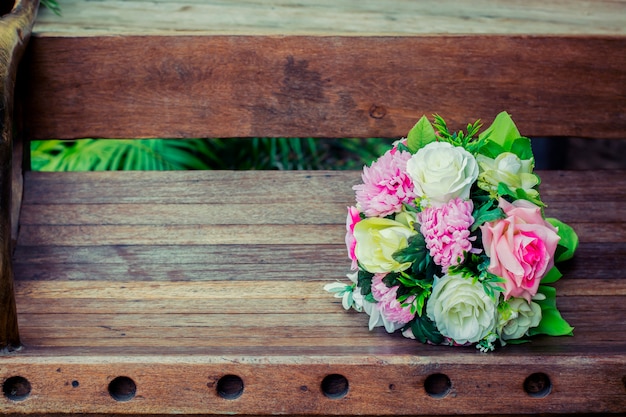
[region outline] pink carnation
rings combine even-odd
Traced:
[[[356,201],[367,217],[383,217],[400,211],[404,203],[411,204],[417,196],[414,191],[413,183],[406,171],[406,165],[411,156],[409,152],[399,151],[395,148],[385,153],[369,167],[364,167],[362,175],[363,184],[359,184],[352,187],[356,192]]]
[[[382,315],[387,321],[395,323],[406,324],[414,318],[415,314],[410,312],[410,306],[403,307],[401,303],[397,301],[397,291],[400,286],[387,287],[387,285],[382,281],[386,274],[375,274],[372,279],[371,288],[372,294],[378,303],[376,305]],[[407,304],[411,303],[414,299],[414,297],[409,297],[406,301]]]
[[[465,252],[472,252],[472,243],[477,237],[470,237],[469,227],[475,222],[472,216],[473,204],[471,200],[464,200],[460,198],[456,198],[441,206],[425,208],[420,214],[421,232],[425,239],[426,246],[436,265],[440,265],[445,273],[449,266],[461,264],[464,260]]]
[[[355,249],[356,251],[356,240],[354,236],[354,227],[361,219],[359,210],[355,207],[348,207],[348,213],[346,221],[346,230],[345,241],[348,252],[348,256],[352,261],[351,269],[355,270],[358,268],[358,264]]]

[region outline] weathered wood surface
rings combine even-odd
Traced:
[[[15,301],[13,287],[13,274],[11,260],[13,220],[14,208],[12,201],[13,183],[12,179],[13,137],[14,132],[13,117],[14,92],[17,67],[26,47],[37,10],[37,2],[27,3],[16,2],[13,12],[0,18],[0,175],[0,351],[10,351],[20,346],[15,307]]]
[[[476,349],[428,346],[380,331],[368,332],[366,315],[343,311],[339,302],[322,289],[325,283],[344,279],[349,266],[343,241],[345,207],[354,201],[351,186],[360,180],[357,172],[194,172],[26,173],[20,240],[14,259],[19,318],[24,347],[18,355],[1,359],[0,378],[17,374],[29,380],[32,394],[25,401],[0,400],[3,412],[168,413],[406,414],[509,413],[626,412],[626,205],[626,172],[589,172],[543,172],[542,195],[548,204],[547,214],[569,222],[580,233],[581,245],[577,256],[563,268],[565,276],[558,284],[558,305],[566,319],[575,326],[575,337],[537,338],[527,345],[509,346],[493,354],[479,354]],[[137,384],[137,395],[129,402],[117,402],[109,396],[107,385],[116,376],[127,376]],[[244,380],[244,392],[237,400],[222,399],[216,392],[216,380],[230,373]],[[535,373],[546,373],[552,382],[552,392],[540,400],[524,392],[524,379]],[[327,398],[320,387],[325,375],[340,374],[349,380],[348,394],[340,399]],[[429,396],[424,387],[427,376],[439,373],[449,376],[453,388],[443,399]]]
[[[626,126],[626,37],[608,36],[589,37],[481,35],[385,37],[333,37],[297,36],[263,37],[220,35],[169,37],[128,36],[76,37],[33,36],[23,77],[26,81],[24,110],[29,114],[28,135],[35,139],[94,137],[209,137],[302,136],[325,137],[402,137],[420,115],[438,112],[455,128],[481,117],[488,124],[503,108],[512,114],[521,130],[528,136],[577,136],[625,138]]]
[[[353,203],[352,185],[359,181],[355,172],[192,172],[26,173],[18,241],[13,258],[19,319],[24,349],[0,359],[0,413],[222,414],[379,415],[626,413],[626,171],[543,172],[542,195],[549,205],[548,213],[575,226],[582,244],[558,285],[559,308],[575,329],[575,337],[539,339],[484,356],[472,348],[433,347],[367,328],[367,316],[343,310],[338,300],[322,290],[325,283],[344,278],[350,264],[343,243],[345,207]],[[43,12],[20,73],[25,136],[30,139],[90,137],[295,136],[403,136],[422,113],[439,112],[455,127],[481,116],[487,124],[500,110],[509,110],[525,135],[566,135],[623,138],[626,127],[626,74],[624,1],[526,2],[485,1],[473,2],[306,2],[106,1],[64,0],[62,19]],[[342,375],[350,383],[345,397],[329,399],[342,380],[322,382],[328,375]],[[551,386],[542,399],[529,394],[542,382],[537,374],[548,376]],[[427,393],[445,386],[449,377],[449,392],[439,396]],[[223,398],[235,394],[240,381],[244,392],[236,399]]]
[[[287,33],[305,35],[395,36],[395,35],[480,33],[499,34],[625,34],[624,17],[626,13],[626,2],[619,0],[550,1],[532,0],[517,2],[502,0],[485,0],[461,2],[455,0],[387,1],[365,0],[287,0],[270,2],[262,0],[227,1],[221,0],[132,0],[116,1],[62,0],[63,16],[59,17],[46,10],[42,11],[35,30],[38,34],[72,36],[79,34],[169,34],[192,33],[224,33],[248,35],[283,35]]]

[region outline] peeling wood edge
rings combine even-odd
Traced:
[[[39,0],[17,0],[11,12],[0,19],[0,94],[1,98],[0,111],[1,136],[0,141],[0,272],[0,354],[12,351],[19,348],[20,342],[13,285],[12,254],[12,237],[14,214],[14,210],[16,206],[12,205],[12,194],[14,186],[12,179],[13,140],[14,136],[13,111],[15,81],[19,62],[26,48],[38,10]],[[18,188],[16,192],[21,193]]]

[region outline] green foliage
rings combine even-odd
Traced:
[[[557,281],[562,277],[562,273],[560,272],[556,266],[553,266],[548,272],[541,280],[542,285],[543,284],[548,284],[553,283]]]
[[[102,140],[86,139],[77,141],[68,141],[54,140],[33,142],[31,148],[31,162],[33,170],[48,171],[91,171],[114,170],[171,170],[206,169],[210,160],[217,158],[206,146],[205,142],[199,139],[185,140],[168,139],[164,140],[153,139],[137,140],[126,139],[110,140]]]
[[[449,266],[448,275],[457,274],[466,279],[470,279],[481,283],[486,294],[493,299],[496,300],[503,288],[500,284],[506,282],[504,279],[488,271],[490,260],[484,253],[480,254],[466,254],[466,258],[464,264]]]
[[[522,137],[514,122],[509,114],[505,112],[502,112],[497,115],[492,124],[479,135],[479,139],[484,141],[483,146],[479,149],[480,153],[490,158],[494,158],[504,152],[509,152],[513,153],[523,160],[527,160],[533,158],[531,143],[530,138]]]
[[[531,202],[540,207],[545,207],[546,205],[541,199],[539,195],[531,195],[525,190],[521,188],[513,189],[504,183],[498,183],[497,194],[503,197],[509,197],[509,201],[522,200],[526,200]]]
[[[236,170],[272,170],[333,169],[361,169],[365,164],[369,164],[392,146],[389,139],[356,139],[350,138],[319,140],[311,138],[235,138],[231,139],[147,139],[143,140],[117,139],[84,139],[76,141],[64,141],[56,140],[31,142],[32,169],[36,170],[55,171],[119,170],[129,169],[140,170],[211,169]]]
[[[444,119],[438,115],[434,115],[435,123],[434,121],[434,126],[437,130],[440,137],[445,141],[450,143],[455,146],[459,146],[464,148],[470,153],[475,154],[483,146],[485,138],[474,138],[482,126],[482,124],[479,119],[476,122],[468,124],[465,132],[461,131],[452,133],[450,132]]]
[[[371,294],[371,282],[374,274],[368,272],[360,268],[358,272],[357,284],[360,289],[362,295],[366,296]]]
[[[61,15],[61,9],[57,1],[55,0],[40,0],[40,4],[46,7],[52,11],[55,14],[59,16]]]
[[[540,305],[542,313],[542,319],[538,326],[530,329],[528,334],[531,336],[541,334],[545,334],[551,336],[558,336],[573,335],[573,329],[562,317],[556,306],[556,290],[552,287],[540,284],[538,292],[545,296],[545,300],[536,300],[535,302]]]
[[[436,141],[436,134],[434,128],[424,115],[420,119],[410,131],[407,136],[407,146],[409,151],[414,154],[420,149],[430,143]]]
[[[477,231],[480,226],[487,222],[495,221],[506,217],[503,210],[499,208],[496,201],[492,199],[487,198],[482,204],[476,206],[473,211],[472,215],[475,220],[470,229],[471,233]]]
[[[555,218],[545,218],[548,222],[557,228],[560,239],[555,256],[555,261],[559,262],[568,260],[572,258],[578,246],[579,242],[578,236],[571,226]]]
[[[511,151],[513,141],[521,137],[520,133],[509,114],[506,112],[502,112],[497,115],[492,124],[479,135],[479,138],[488,140],[498,145],[505,151]]]
[[[424,306],[427,299],[430,296],[432,287],[432,279],[420,279],[412,277],[406,273],[402,273],[397,279],[404,285],[400,287],[403,291],[397,298],[398,302],[402,303],[403,307],[410,306],[410,310],[412,314],[422,315]],[[405,302],[411,297],[415,297],[413,301],[409,303]]]
[[[438,330],[433,321],[429,319],[426,315],[421,316],[417,316],[406,326],[410,327],[413,333],[417,340],[421,341],[422,343],[431,342],[435,344],[439,344],[443,342],[444,338]]]

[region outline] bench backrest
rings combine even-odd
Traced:
[[[387,37],[370,36],[356,37],[283,36],[216,36],[135,36],[33,37],[21,75],[27,81],[22,92],[25,136],[33,139],[99,137],[133,138],[138,137],[402,137],[422,114],[439,113],[455,128],[481,117],[486,124],[503,109],[512,114],[521,131],[530,136],[625,137],[626,127],[626,37],[530,36],[492,35]]]

